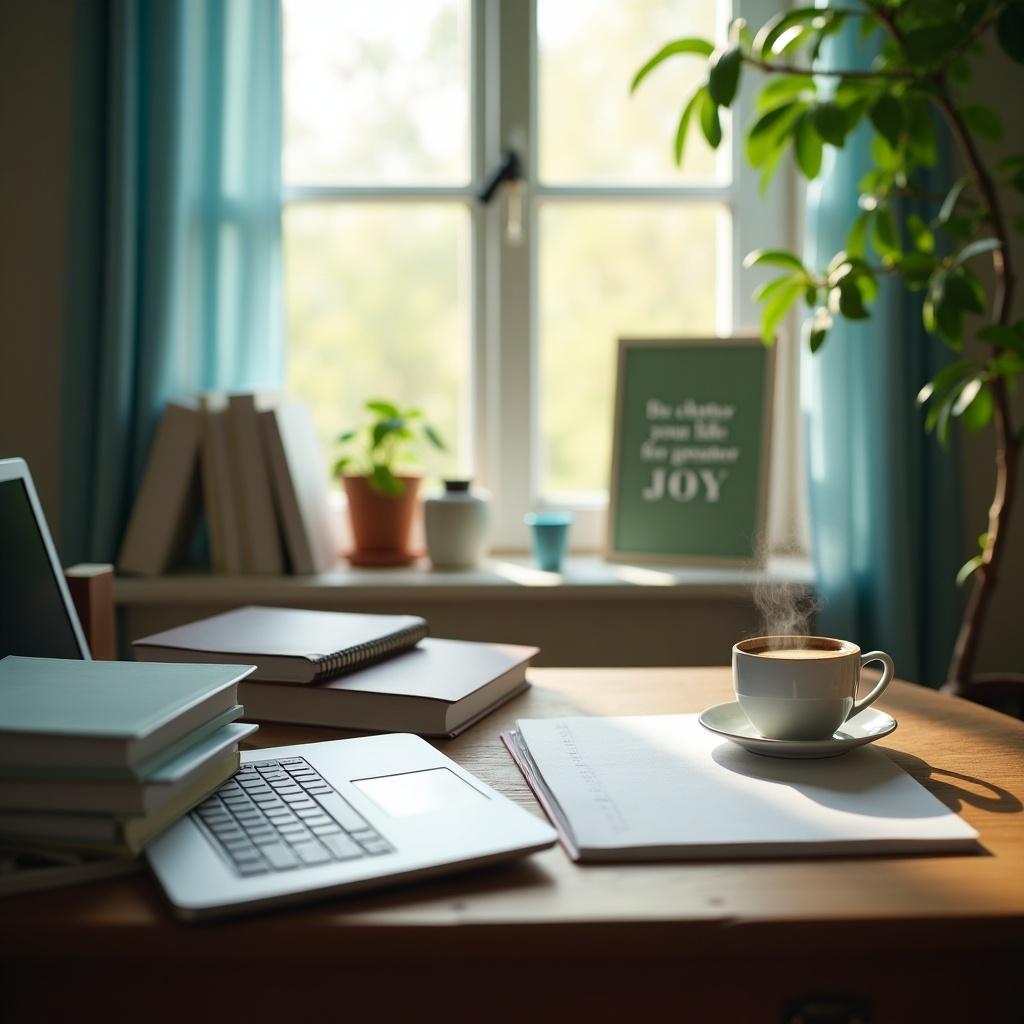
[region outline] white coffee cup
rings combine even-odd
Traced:
[[[862,654],[859,647],[851,642],[824,637],[776,636],[742,641],[733,646],[733,677],[738,703],[756,730],[766,738],[794,740],[817,740],[829,738],[849,718],[871,705],[888,686],[894,676],[894,663],[888,655],[880,650]],[[861,668],[871,661],[880,661],[884,667],[883,676],[867,696],[857,699]]]

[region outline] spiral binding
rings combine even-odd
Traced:
[[[364,667],[409,649],[429,634],[429,627],[424,621],[409,626],[392,634],[338,651],[317,660],[317,670],[314,681],[320,681],[340,675],[348,671]]]

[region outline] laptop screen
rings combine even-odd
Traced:
[[[36,520],[25,485],[21,479],[0,480],[0,657],[11,655],[79,659],[82,654],[49,558],[46,545]]]

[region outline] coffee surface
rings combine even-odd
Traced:
[[[790,660],[812,660],[842,657],[851,653],[842,649],[802,648],[789,648],[781,649],[764,650],[750,653],[755,653],[757,657]]]

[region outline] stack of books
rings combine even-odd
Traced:
[[[247,719],[315,725],[362,731],[413,732],[426,736],[454,736],[527,688],[526,669],[538,650],[533,647],[429,638],[426,620],[412,615],[380,615],[251,606],[237,609],[134,641],[134,654],[142,661],[195,663],[205,661],[246,663],[258,667],[238,688]]]
[[[243,710],[237,701],[237,687],[253,666],[223,665],[175,665],[80,661],[9,656],[0,661],[0,845],[9,848],[69,850],[129,858],[233,775],[239,764],[238,743],[258,727],[235,722]]]
[[[279,402],[272,396],[253,393],[203,395],[199,401],[169,402],[161,418],[116,563],[121,574],[159,576],[186,558],[201,518],[205,520],[211,570],[230,574],[310,574],[327,571],[336,564],[338,545],[328,503],[326,465],[310,410],[302,402]]]

